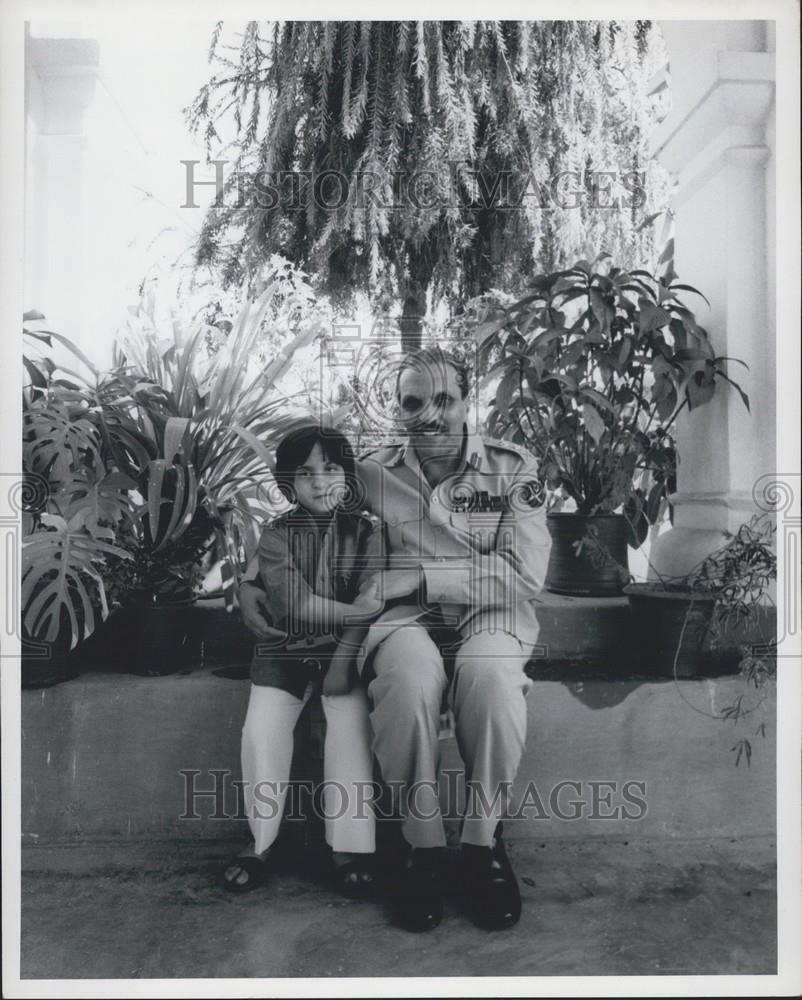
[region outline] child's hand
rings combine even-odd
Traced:
[[[335,653],[323,681],[322,692],[324,696],[331,697],[344,695],[349,693],[353,686],[354,664],[353,657],[343,653]]]
[[[383,609],[383,602],[380,596],[378,581],[370,581],[364,589],[359,592],[352,605],[359,613],[369,617],[377,616]]]

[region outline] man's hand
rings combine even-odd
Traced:
[[[421,574],[417,568],[407,569],[383,570],[370,575],[364,583],[361,591],[371,586],[377,585],[380,597],[385,602],[402,598],[417,592],[421,583]]]
[[[270,623],[269,609],[266,595],[261,588],[246,581],[240,584],[238,595],[241,615],[244,624],[257,638],[265,640],[271,639],[275,640],[286,639],[286,635],[283,631],[273,628]]]
[[[352,690],[356,673],[354,659],[349,653],[338,648],[333,656],[323,681],[322,692],[323,696],[332,697],[341,696],[347,694]]]

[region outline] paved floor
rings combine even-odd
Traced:
[[[513,841],[508,850],[520,880],[525,909],[519,926],[507,932],[488,933],[475,928],[450,899],[442,927],[421,937],[393,927],[385,904],[345,901],[328,888],[307,856],[305,869],[289,857],[269,884],[253,894],[233,897],[218,886],[219,870],[236,845],[219,842],[26,848],[23,855],[22,978],[238,977],[359,976],[599,975],[767,973],[776,972],[776,926],[774,844],[766,839],[738,842],[614,841],[598,838],[577,841]]]

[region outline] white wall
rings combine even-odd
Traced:
[[[29,32],[26,42],[26,149],[27,153],[25,205],[25,309],[37,308],[44,313],[57,329],[72,337],[77,337],[81,329],[80,297],[74,293],[80,282],[84,241],[82,223],[85,192],[84,162],[87,142],[83,129],[83,114],[93,98],[96,81],[98,45],[90,39],[73,37],[57,39],[38,37]]]
[[[209,72],[205,57],[212,26],[210,22],[187,23],[116,19],[112,22],[74,23],[32,22],[26,44],[26,137],[25,308],[44,312],[52,328],[73,339],[99,368],[110,364],[114,332],[123,323],[128,305],[136,304],[140,282],[155,267],[166,267],[181,256],[187,257],[202,217],[202,209],[182,209],[185,187],[181,158],[203,159],[205,153],[185,129],[181,113]]]

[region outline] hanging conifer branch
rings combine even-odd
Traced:
[[[650,22],[432,22],[250,22],[233,47],[224,45],[225,26],[215,25],[209,52],[216,71],[185,113],[192,127],[214,143],[223,117],[234,120],[236,158],[228,172],[253,177],[311,177],[304,190],[311,193],[323,170],[338,172],[346,198],[340,200],[333,180],[331,203],[288,206],[285,188],[271,209],[250,198],[242,208],[228,203],[207,213],[196,252],[198,263],[218,268],[225,283],[247,283],[266,258],[278,252],[313,273],[319,290],[344,301],[360,289],[386,302],[403,302],[410,342],[415,340],[415,318],[430,300],[445,298],[453,307],[493,287],[519,292],[533,270],[556,269],[577,258],[609,250],[623,267],[648,263],[653,257],[653,233],[642,220],[666,207],[669,185],[649,157],[649,133],[663,109],[649,96],[647,82],[666,61],[660,35]],[[620,199],[640,193],[615,211],[601,211],[591,201],[602,189],[597,173],[631,174],[634,168],[644,172],[614,193]],[[226,192],[237,187],[227,178]]]

